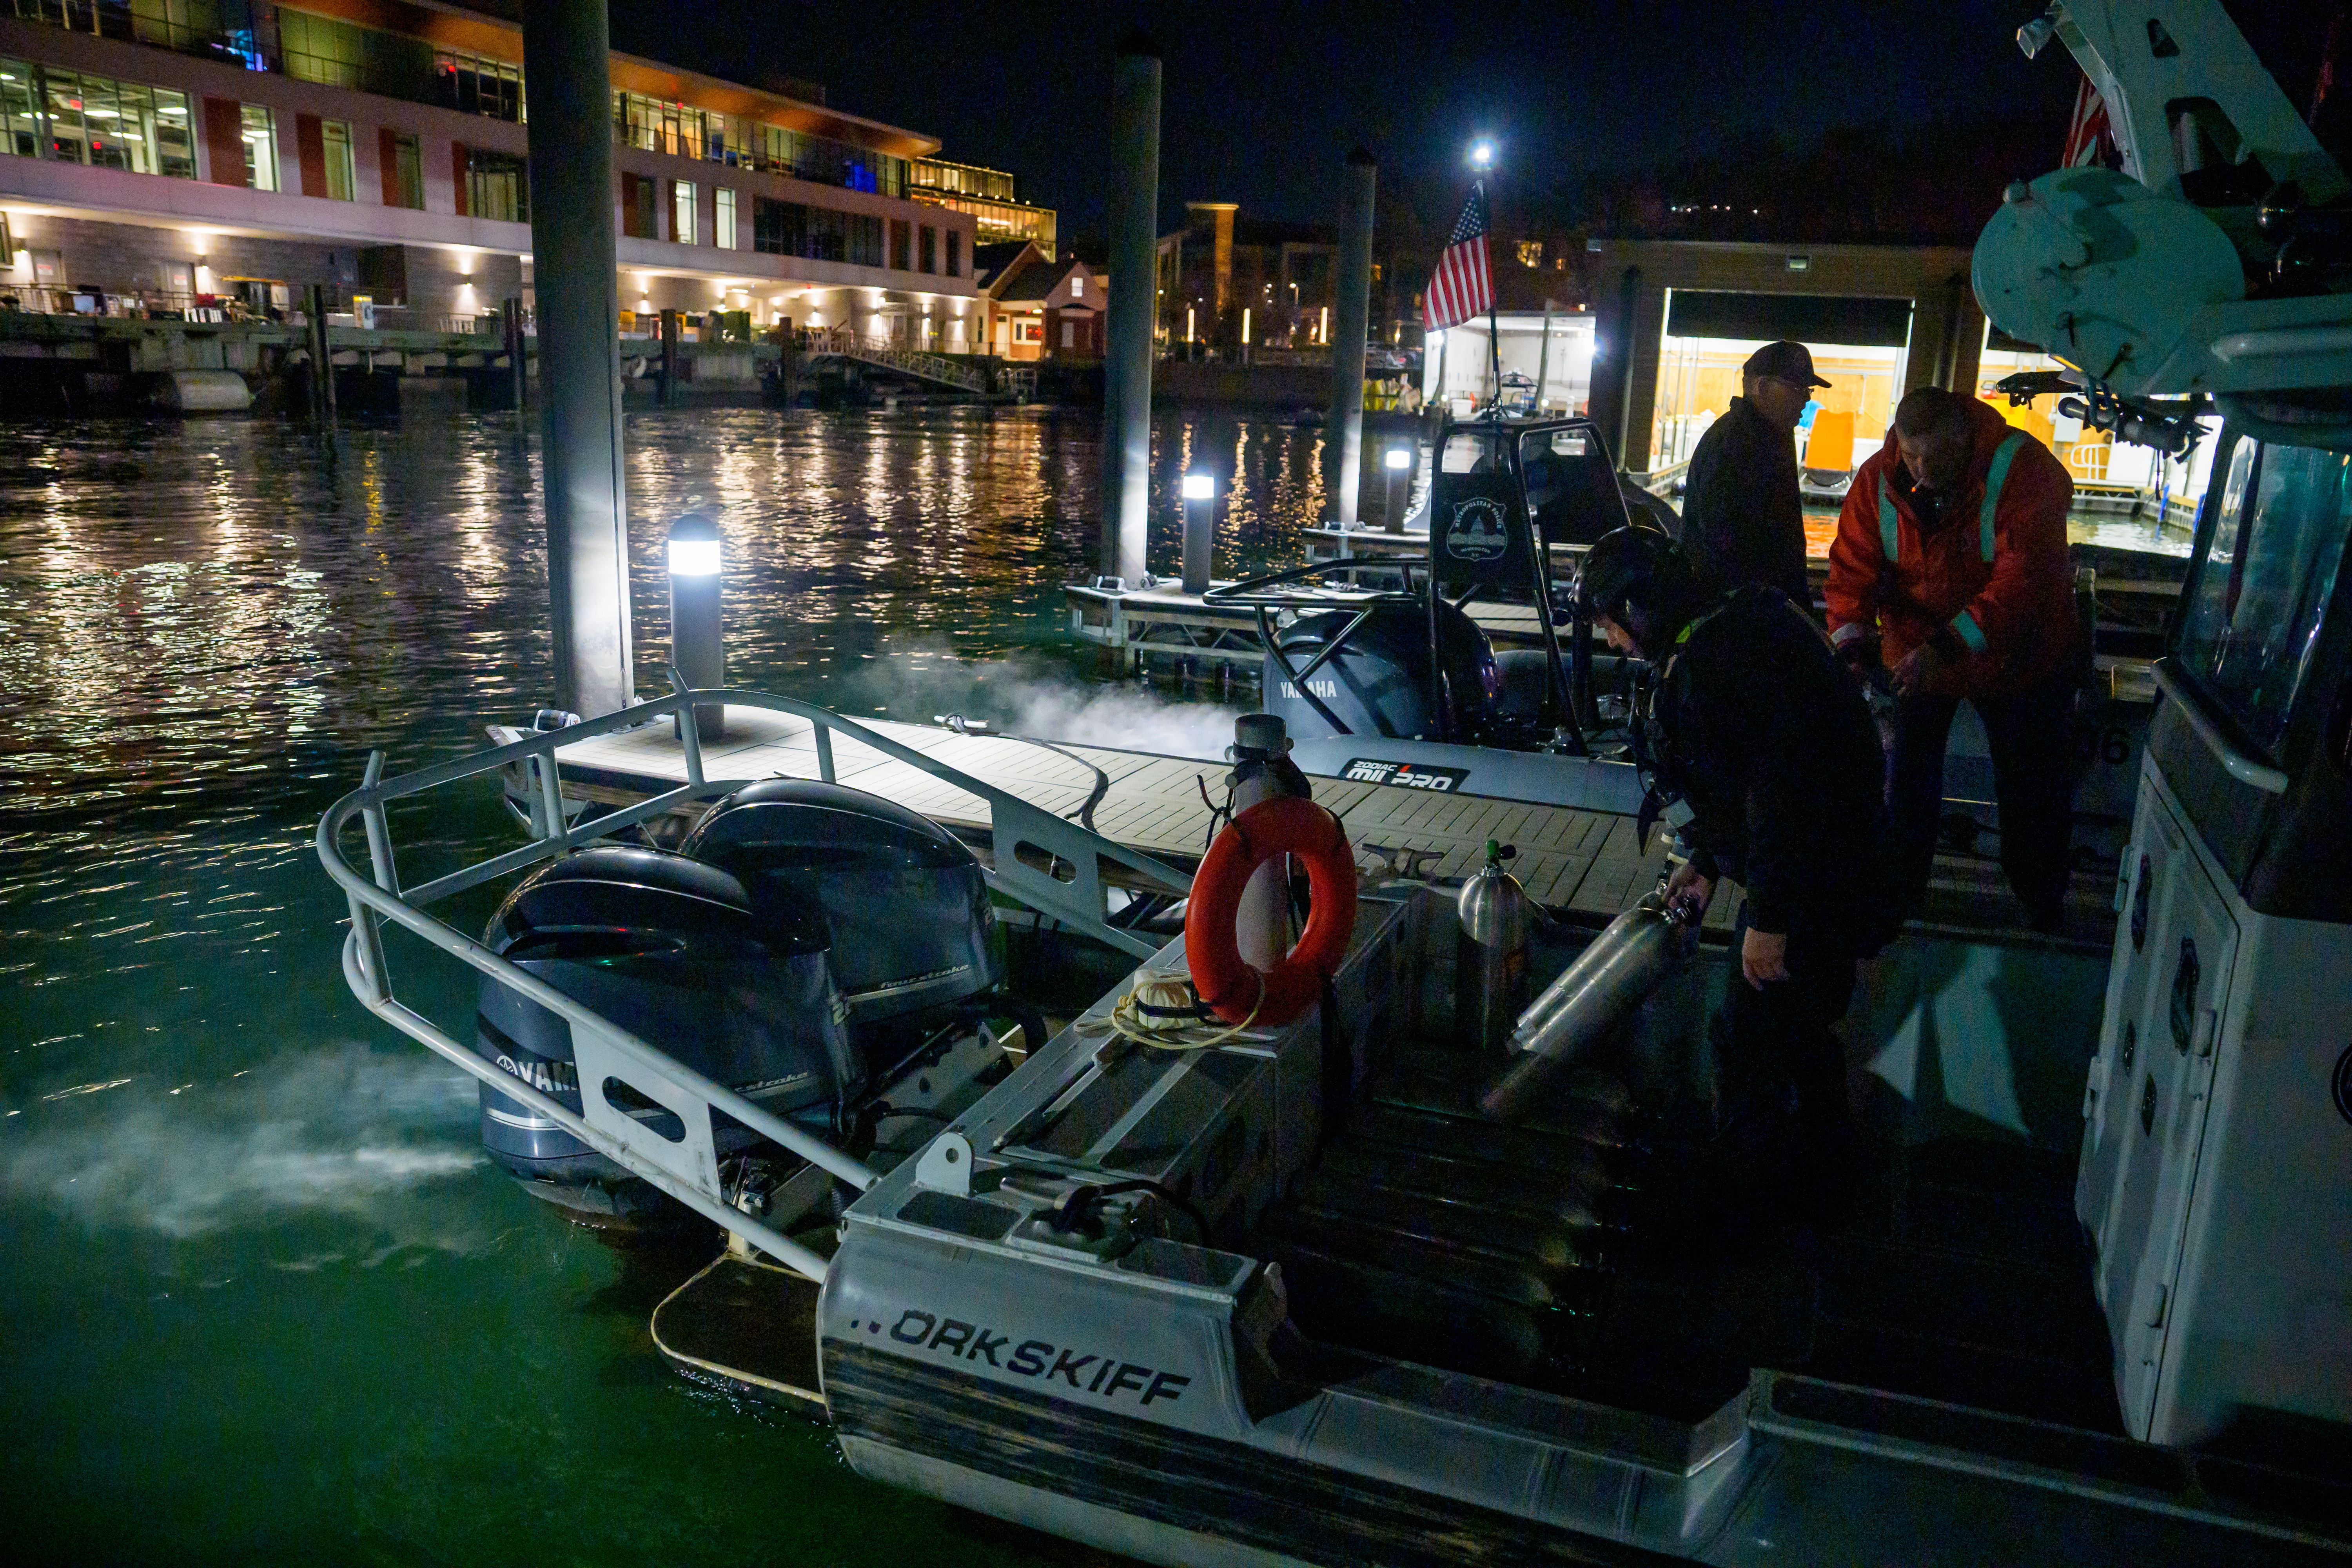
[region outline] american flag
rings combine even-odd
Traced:
[[[2082,166],[2118,167],[2120,162],[2104,99],[2086,75],[2079,84],[2077,98],[2068,129],[2061,166],[2067,169]]]
[[[1424,326],[1431,331],[1447,329],[1493,307],[1493,286],[1488,247],[1488,221],[1483,184],[1475,187],[1433,270],[1424,299]]]

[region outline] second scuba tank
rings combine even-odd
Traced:
[[[1512,1030],[1528,1002],[1530,902],[1520,883],[1504,868],[1504,861],[1516,852],[1487,842],[1486,866],[1464,884],[1457,902],[1456,1033],[1473,1047],[1498,1057],[1506,1055]]]

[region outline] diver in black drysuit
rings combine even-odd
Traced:
[[[1659,531],[1637,525],[1605,535],[1590,552],[1579,584],[1584,606],[1615,647],[1647,659],[1657,671],[1652,715],[1659,789],[1687,810],[1670,810],[1694,853],[1668,881],[1669,900],[1702,911],[1723,877],[1738,881],[1747,893],[1735,927],[1736,965],[1710,1028],[1717,1067],[1715,1130],[1720,1148],[1739,1175],[1768,1179],[1780,1168],[1785,1196],[1833,1202],[1852,1157],[1843,1052],[1832,1029],[1853,998],[1857,960],[1875,953],[1892,933],[1891,901],[1884,858],[1883,749],[1862,695],[1811,619],[1777,589],[1749,585],[1708,604],[1695,585],[1684,553]]]

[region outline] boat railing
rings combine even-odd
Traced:
[[[392,778],[383,777],[383,753],[373,752],[361,787],[338,800],[321,818],[316,840],[320,862],[349,900],[351,929],[341,949],[346,984],[372,1013],[653,1185],[802,1274],[822,1280],[825,1260],[729,1202],[716,1152],[716,1118],[723,1114],[863,1192],[876,1176],[860,1160],[715,1083],[507,960],[429,911],[432,904],[752,781],[708,779],[695,722],[680,722],[686,783],[596,817],[566,816],[559,748],[689,713],[697,704],[766,710],[798,716],[812,724],[820,776],[834,783],[836,734],[933,775],[981,799],[990,809],[993,866],[987,868],[990,885],[1042,913],[1139,958],[1156,945],[1107,921],[1101,860],[1176,892],[1188,887],[1185,876],[847,719],[804,702],[742,689],[689,689],[675,679],[672,695]],[[395,995],[383,937],[387,921],[565,1020],[570,1031],[582,1100],[577,1112],[468,1047]],[[536,786],[531,842],[412,887],[402,886],[388,811],[391,803],[520,764]],[[641,1096],[677,1118],[675,1137],[614,1102]],[[365,872],[346,858],[342,843],[353,818],[363,824],[368,852]]]

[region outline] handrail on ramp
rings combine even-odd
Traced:
[[[321,864],[348,898],[352,928],[342,948],[342,970],[353,994],[373,1014],[706,1217],[813,1280],[824,1279],[824,1259],[727,1202],[718,1167],[713,1116],[721,1112],[863,1192],[877,1177],[860,1160],[708,1079],[427,912],[427,904],[593,842],[668,811],[753,781],[709,781],[692,711],[697,704],[762,709],[795,715],[813,724],[821,778],[834,783],[835,731],[971,794],[989,807],[994,866],[986,872],[992,888],[1139,959],[1158,950],[1135,933],[1108,924],[1099,861],[1107,859],[1175,893],[1188,889],[1190,878],[893,740],[814,705],[751,690],[689,689],[672,673],[673,694],[576,725],[533,734],[512,743],[385,780],[383,752],[373,752],[361,787],[334,803],[320,820],[316,843]],[[388,920],[562,1018],[570,1027],[583,1101],[578,1112],[479,1055],[394,995],[380,922]],[[537,784],[533,842],[408,889],[401,887],[386,808],[389,802],[524,763]],[[687,783],[587,822],[568,823],[563,813],[558,748],[679,715]],[[607,1087],[629,1089],[678,1117],[685,1132],[673,1142],[614,1104]],[[342,855],[342,835],[356,816],[365,827],[370,869],[364,875]],[[1067,881],[1023,859],[1024,847],[1070,871]]]

